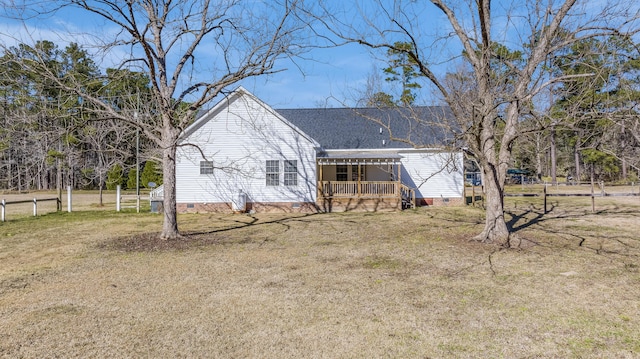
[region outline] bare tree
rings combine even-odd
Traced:
[[[108,173],[114,166],[118,165],[124,168],[126,159],[131,155],[132,139],[132,132],[130,126],[124,126],[112,119],[107,120],[96,120],[91,122],[83,127],[79,135],[81,140],[90,146],[90,159],[93,164],[92,168],[84,173],[86,179],[97,182],[99,190],[99,205],[103,207],[103,190],[105,187]]]
[[[132,117],[133,109],[121,109],[101,97],[82,91],[82,86],[62,82],[52,72],[43,72],[43,76],[51,77],[63,88],[73,90],[96,108],[99,117],[117,119],[138,127],[162,149],[164,197],[164,219],[161,237],[165,239],[179,238],[176,208],[175,158],[180,134],[192,121],[201,107],[233,85],[247,78],[278,72],[277,60],[286,56],[294,56],[304,50],[297,33],[304,28],[293,15],[298,0],[288,0],[255,3],[238,0],[202,0],[182,1],[162,0],[158,1],[144,0],[123,1],[109,0],[86,1],[82,0],[54,1],[45,3],[27,0],[19,3],[16,13],[49,13],[70,8],[83,11],[86,16],[95,17],[118,29],[113,37],[105,39],[105,33],[93,34],[96,39],[104,39],[100,49],[106,54],[113,50],[127,50],[130,55],[122,59],[121,68],[131,68],[149,75],[154,112],[136,122]]]
[[[450,128],[460,134],[469,150],[476,158],[482,171],[486,195],[486,218],[484,230],[475,238],[480,241],[498,243],[505,246],[517,246],[517,237],[512,235],[505,221],[503,197],[507,171],[511,159],[514,142],[521,133],[520,120],[522,114],[535,104],[536,96],[550,84],[585,75],[561,75],[554,78],[545,77],[542,68],[548,58],[581,39],[597,37],[625,31],[635,31],[637,14],[629,14],[626,4],[612,2],[599,9],[586,1],[582,4],[575,0],[550,1],[532,0],[517,4],[500,3],[498,11],[491,0],[463,1],[432,0],[428,2],[399,0],[392,3],[378,0],[354,6],[348,11],[322,6],[308,9],[307,14],[325,24],[323,31],[328,31],[337,37],[336,43],[358,43],[370,48],[406,54],[422,75],[450,108],[456,121]],[[466,63],[465,81],[459,82],[462,92],[450,87],[441,64],[457,65]],[[422,25],[438,18],[426,18],[435,12],[445,18],[440,31]],[[355,25],[340,15],[357,11],[365,20]],[[457,53],[448,50],[451,46],[460,49]],[[397,46],[398,43],[409,43],[414,46]]]

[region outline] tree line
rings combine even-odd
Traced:
[[[638,56],[638,44],[632,37],[615,34],[602,39],[585,39],[578,41],[549,60],[545,69],[553,75],[574,78],[549,87],[547,93],[540,97],[542,102],[547,95],[549,104],[542,113],[531,112],[523,117],[524,135],[517,141],[513,166],[530,170],[539,177],[547,175],[552,182],[556,182],[559,175],[570,181],[607,181],[628,183],[637,182],[640,169],[640,60]]]
[[[153,110],[150,106],[149,80],[147,75],[125,69],[107,69],[102,73],[86,50],[74,42],[61,49],[54,42],[43,40],[32,45],[22,44],[5,49],[0,59],[0,182],[0,189],[20,191],[31,190],[47,190],[67,187],[89,189],[114,189],[118,184],[125,188],[136,188],[136,156],[138,152],[140,186],[144,188],[151,182],[160,184],[162,179],[157,160],[157,147],[145,137],[137,135],[136,126],[104,116],[95,111],[95,106],[75,93],[58,85],[54,80],[42,73],[55,74],[59,80],[73,86],[82,85],[82,91],[108,102],[118,111],[128,112],[129,117],[153,116]]]
[[[590,180],[629,183],[637,182],[640,169],[640,60],[638,56],[638,44],[629,36],[616,34],[603,39],[586,39],[577,41],[570,47],[550,58],[540,71],[542,77],[566,77],[564,81],[550,87],[535,100],[543,103],[528,105],[527,111],[521,114],[518,126],[521,136],[515,139],[513,146],[513,155],[508,166],[530,174],[529,178],[557,183],[559,177],[570,183],[585,182]],[[359,103],[374,107],[409,107],[421,105],[419,101],[420,79],[425,75],[421,75],[417,62],[407,54],[415,50],[411,42],[395,42],[386,53],[387,66],[382,69],[383,79],[375,72]],[[451,92],[460,94],[459,100],[464,102],[464,96],[474,96],[472,74],[465,67],[456,71],[448,73],[446,83]],[[501,57],[518,63],[524,59],[521,51],[510,49],[503,45],[492,43],[493,51]],[[508,69],[494,62],[491,77],[506,79],[505,84],[509,83]],[[447,124],[450,132],[455,132],[458,126]],[[458,133],[460,140],[464,142],[463,133]],[[383,81],[387,91],[381,90]],[[563,36],[573,36],[565,31]],[[502,117],[504,113],[498,113],[498,118]]]

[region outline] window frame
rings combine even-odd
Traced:
[[[349,171],[349,166],[347,165],[336,165],[336,181],[348,181],[349,179],[349,174],[348,169]],[[340,168],[340,170],[344,169],[344,171],[339,171]]]
[[[352,181],[365,181],[366,179],[366,165],[360,164],[355,164],[351,166],[351,175]],[[359,171],[360,172],[360,176],[358,176]]]
[[[265,160],[265,185],[269,187],[274,187],[280,185],[280,160]]]
[[[283,185],[291,187],[298,185],[298,179],[297,160],[284,160],[283,177]]]
[[[200,175],[210,175],[214,174],[214,166],[212,161],[200,161]]]

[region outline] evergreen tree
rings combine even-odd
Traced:
[[[123,169],[120,164],[115,164],[117,165],[112,166],[107,175],[106,185],[107,189],[111,190],[115,190],[119,184],[123,189],[126,185],[125,178]],[[134,182],[135,185],[135,179]]]
[[[384,79],[389,82],[399,82],[401,85],[401,93],[397,104],[403,106],[409,106],[413,105],[416,99],[415,90],[420,89],[421,85],[415,80],[423,76],[417,69],[418,63],[412,56],[415,52],[412,44],[408,42],[396,42],[393,47],[387,50],[388,64],[389,66],[383,69],[384,73],[388,76]],[[383,93],[379,93],[374,100],[378,103],[385,105],[391,102],[392,96]]]
[[[162,183],[162,173],[160,168],[157,162],[151,160],[147,160],[145,164],[141,174],[141,183],[144,188],[149,188],[149,183],[153,182],[156,186],[160,186]]]

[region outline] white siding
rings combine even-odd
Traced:
[[[464,185],[463,170],[463,162],[462,153],[456,152],[437,152],[421,150],[404,150],[398,152],[402,157],[403,170],[402,171],[402,182],[409,187],[416,189],[416,198],[459,198],[463,196]]]
[[[199,121],[195,129],[182,143],[177,155],[177,203],[229,203],[239,190],[246,192],[249,202],[316,202],[316,171],[314,143],[296,129],[280,119],[272,110],[249,95],[235,95],[223,106],[206,116],[211,117],[205,121]],[[267,160],[279,160],[280,176],[278,186],[266,186],[265,168]],[[298,182],[297,186],[284,186],[284,160],[297,160]],[[202,155],[206,155],[206,160],[212,162],[215,168],[212,175],[200,175],[200,162],[205,160]]]

